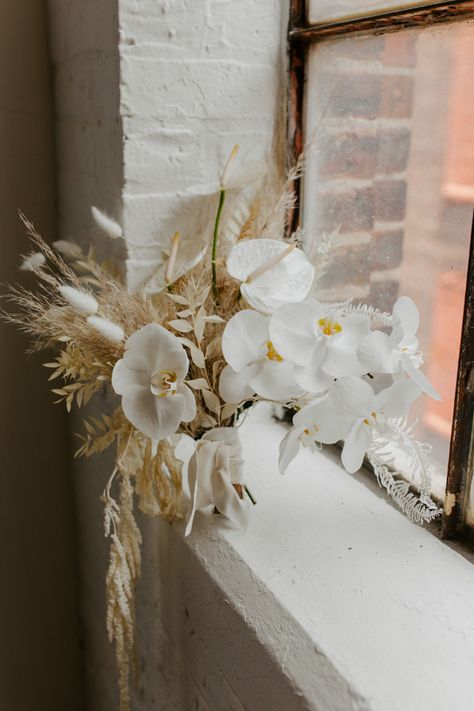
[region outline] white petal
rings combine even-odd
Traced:
[[[327,338],[327,347],[325,360],[322,365],[322,369],[329,375],[334,378],[346,376],[362,376],[366,371],[356,356],[357,346],[355,342],[353,348],[348,348],[348,346],[337,342],[337,336]]]
[[[417,332],[419,324],[419,313],[417,308],[412,299],[406,296],[403,296],[398,299],[393,308],[394,326],[394,331],[400,329],[405,337],[413,337]]]
[[[277,351],[285,358],[299,365],[305,365],[309,363],[316,343],[316,327],[320,312],[320,304],[312,299],[298,304],[290,304],[280,307],[272,316],[269,327],[270,339]]]
[[[183,395],[179,394],[168,395],[163,397],[153,395],[149,388],[139,387],[127,388],[122,398],[122,407],[125,417],[140,431],[148,437],[155,440],[160,440],[176,432],[182,419],[185,403]]]
[[[225,367],[221,374],[219,384],[219,393],[224,402],[229,403],[239,403],[253,396],[255,392],[252,386],[249,385],[249,381],[258,369],[258,364],[252,364],[239,372],[235,371],[229,366]]]
[[[294,376],[299,385],[306,391],[313,394],[318,394],[324,392],[330,385],[333,381],[333,377],[330,376],[322,370],[321,366],[326,357],[327,346],[326,339],[322,339],[315,341],[315,345],[313,349],[309,363],[304,366],[294,366]]]
[[[259,359],[262,355],[262,349],[268,338],[268,318],[252,310],[243,310],[234,315],[229,321],[224,330],[222,338],[222,350],[225,360],[235,371],[240,371],[251,363]]]
[[[409,355],[407,354],[403,354],[401,360],[403,366],[407,373],[419,386],[427,395],[438,401],[442,400],[441,396],[428,379],[420,369],[415,368]]]
[[[139,386],[149,390],[150,386],[150,376],[145,370],[138,371],[129,369],[122,358],[115,364],[112,375],[112,386],[116,394],[123,395],[129,388],[133,388]]]
[[[303,390],[296,382],[293,376],[293,365],[286,361],[279,362],[270,360],[267,358],[260,363],[255,376],[250,380],[250,384],[256,393],[262,397],[270,399],[285,401],[299,396],[303,394]]]
[[[398,351],[392,347],[388,335],[380,331],[373,331],[366,336],[361,342],[358,349],[357,354],[360,361],[365,368],[366,372],[387,373],[394,373],[398,370],[400,357]]]
[[[304,427],[292,427],[283,438],[280,443],[279,450],[279,470],[281,474],[284,474],[289,465],[297,455],[299,452],[301,444],[300,439],[301,432],[304,430]]]
[[[300,249],[294,249],[279,262],[248,283],[246,281],[252,273],[270,263],[275,257],[288,251],[288,243],[279,240],[263,239],[251,239],[238,242],[233,248],[227,260],[227,270],[232,277],[242,282],[241,291],[248,303],[258,310],[264,313],[272,313],[280,306],[286,303],[292,303],[301,301],[306,298],[311,288],[314,277],[314,268]]]
[[[405,379],[394,384],[385,390],[381,391],[375,398],[374,403],[374,410],[379,411],[383,411],[384,416],[388,418],[395,418],[403,416],[407,411],[411,402],[418,398],[422,391],[417,384],[410,380]]]
[[[296,414],[293,419],[294,424],[298,426],[304,426],[310,430],[310,435],[314,440],[323,444],[333,444],[343,439],[347,434],[351,426],[351,422],[345,419],[335,410],[328,398],[315,402],[315,404],[311,403]]]
[[[229,178],[222,184],[222,188],[226,190],[236,189],[240,189],[262,178],[265,174],[266,170],[266,166],[263,161],[253,160],[236,166],[231,172]]]
[[[125,345],[126,352],[124,357],[128,367],[133,367],[132,360],[136,353],[143,361],[151,375],[158,370],[174,370],[177,374],[179,379],[183,380],[188,370],[188,358],[184,349],[178,338],[159,324],[151,323],[141,328],[129,337]]]
[[[329,398],[336,410],[341,413],[344,417],[356,419],[366,417],[374,408],[374,393],[371,386],[367,383],[359,378],[353,376],[349,376],[340,379],[332,385],[329,391]]]
[[[196,403],[194,395],[190,388],[188,388],[184,383],[179,383],[177,386],[177,393],[183,397],[184,401],[184,409],[181,417],[182,421],[186,422],[190,422],[195,418],[196,414]]]
[[[345,441],[341,456],[341,460],[344,467],[349,473],[354,473],[359,470],[362,465],[364,457],[372,439],[372,429],[368,426],[361,423],[354,426],[349,433]]]

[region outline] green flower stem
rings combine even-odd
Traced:
[[[220,222],[225,199],[225,190],[221,190],[219,200],[216,216],[213,235],[212,252],[211,262],[212,270],[212,281],[214,294],[218,293],[217,292],[217,247],[219,231],[219,226]]]

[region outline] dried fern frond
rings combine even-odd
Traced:
[[[418,495],[410,490],[410,484],[403,478],[403,474],[395,470],[391,470],[390,465],[385,462],[381,454],[381,447],[367,451],[367,458],[373,468],[375,475],[380,486],[384,488],[392,499],[396,504],[410,520],[421,525],[426,522],[430,522],[442,515],[442,511],[426,492]]]

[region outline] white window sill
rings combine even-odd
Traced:
[[[277,473],[277,454],[283,426],[257,414],[248,418],[242,428],[248,483],[258,502],[246,533],[227,530],[208,517],[198,515],[192,536],[186,540],[175,527],[160,526],[162,535],[167,530],[165,548],[168,561],[173,557],[173,577],[162,582],[174,608],[186,611],[182,619],[176,611],[172,620],[162,619],[168,639],[181,638],[179,653],[210,710],[290,711],[294,709],[404,711],[465,711],[474,707],[474,566],[427,531],[410,523],[404,516],[341,469],[336,455],[301,453],[284,478]],[[215,673],[209,677],[208,665],[214,665]],[[187,635],[195,638],[190,648]]]

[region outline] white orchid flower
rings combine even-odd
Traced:
[[[396,383],[376,394],[368,383],[356,377],[345,377],[337,381],[331,388],[328,395],[337,417],[349,424],[341,457],[343,465],[348,472],[354,473],[361,467],[364,457],[372,442],[374,434],[385,434],[387,427],[387,419],[401,417],[405,415],[410,405],[421,393],[419,386],[411,380],[405,379]]]
[[[348,375],[359,376],[366,372],[355,354],[362,339],[369,331],[369,319],[364,314],[351,314],[344,317],[337,308],[322,304],[314,299],[309,299],[301,303],[283,305],[273,315],[270,322],[270,339],[279,353],[286,359],[295,364],[294,375],[296,381],[304,390],[316,394],[325,391],[334,379]]]
[[[179,279],[200,263],[207,251],[209,245],[198,240],[176,238],[176,232],[171,241],[171,245],[151,243],[148,257],[139,259],[128,257],[127,262],[127,288],[131,291],[142,289],[146,294],[151,295],[159,293],[165,289],[167,285]],[[145,246],[140,250],[143,254]]]
[[[195,513],[212,505],[236,526],[244,528],[248,521],[248,505],[239,496],[233,485],[237,484],[242,485],[242,449],[236,428],[229,427],[210,430],[196,443],[195,451],[188,464],[188,478],[192,504],[187,519],[185,533],[186,537],[191,531]]]
[[[239,241],[232,249],[227,260],[227,270],[230,276],[241,282],[241,293],[249,304],[257,310],[267,314],[271,313],[284,304],[303,301],[309,294],[314,278],[315,270],[301,250],[280,240],[262,238]]]
[[[160,440],[176,432],[181,422],[189,422],[195,417],[196,407],[193,393],[183,382],[189,367],[188,357],[178,338],[158,324],[150,323],[137,331],[125,342],[125,352],[123,358],[116,363],[112,375],[112,385],[115,392],[122,397],[122,408],[125,416],[139,431],[154,440]]]
[[[262,178],[267,170],[264,161],[256,160],[249,161],[239,164],[236,159],[239,149],[239,145],[235,145],[231,152],[222,172],[217,181],[193,186],[187,189],[187,192],[203,196],[210,195],[231,190],[240,190]]]
[[[352,423],[340,416],[328,394],[313,400],[293,416],[293,426],[280,443],[279,470],[283,474],[288,466],[298,453],[301,446],[307,447],[314,451],[320,448],[320,444],[333,444],[343,439],[349,430]]]
[[[283,359],[275,349],[269,337],[269,318],[255,311],[243,310],[232,317],[225,327],[222,338],[222,349],[227,365],[222,372],[219,385],[219,392],[225,402],[238,403],[256,394],[269,399],[286,401],[302,394],[302,390],[297,384],[293,376],[293,364]]]
[[[417,383],[424,392],[437,400],[442,400],[439,394],[419,368],[423,364],[422,355],[419,349],[419,342],[416,336],[419,324],[419,311],[411,298],[404,296],[398,299],[393,308],[393,327],[390,335],[376,330],[368,334],[361,343],[358,350],[358,357],[369,372],[373,371],[378,373],[401,374],[405,372]]]

